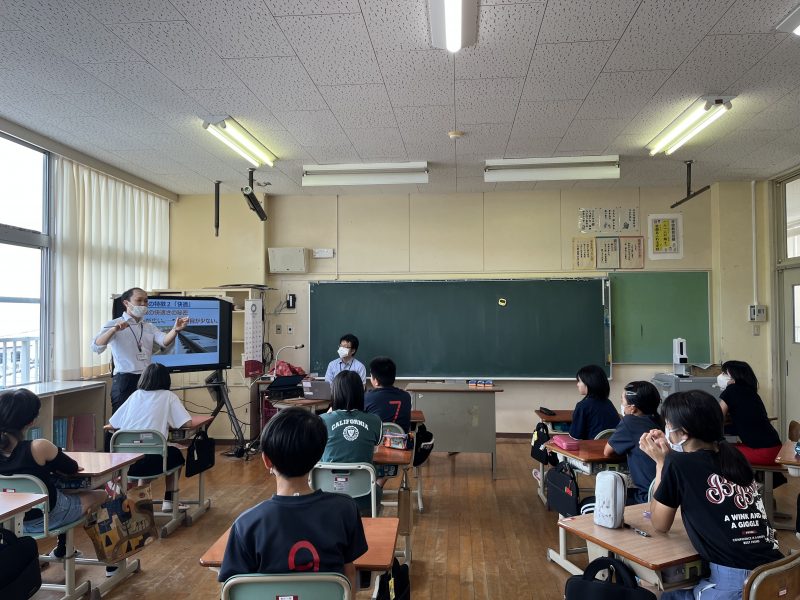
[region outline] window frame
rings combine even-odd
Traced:
[[[786,184],[800,180],[800,166],[772,180],[777,220],[778,235],[776,236],[777,246],[777,264],[778,268],[784,268],[800,266],[800,256],[794,257],[788,257],[788,227],[786,205]]]

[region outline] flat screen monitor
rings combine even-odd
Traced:
[[[189,323],[171,346],[153,354],[152,360],[165,366],[172,372],[205,371],[227,369],[231,369],[232,345],[232,317],[233,305],[226,300],[211,297],[161,296],[148,296],[148,311],[145,319],[166,333],[174,326],[177,317],[189,317]],[[118,316],[123,312],[115,306],[114,315]]]

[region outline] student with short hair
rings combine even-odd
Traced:
[[[736,360],[731,360],[722,363],[722,372],[716,379],[721,392],[719,404],[724,416],[729,415],[737,435],[742,442],[736,446],[752,465],[774,465],[776,457],[782,446],[781,438],[770,422],[763,402],[758,393],[758,379],[748,363]]]
[[[610,387],[605,371],[597,365],[588,365],[581,368],[576,375],[576,382],[579,393],[584,396],[582,400],[578,402],[573,412],[569,433],[571,437],[580,440],[594,439],[597,434],[607,429],[612,429],[616,427],[619,421],[620,417],[615,408],[609,399]]]
[[[190,425],[192,418],[177,396],[170,391],[171,379],[168,369],[161,364],[153,363],[144,369],[139,379],[138,388],[109,419],[110,426],[118,430],[157,430],[168,439],[170,428],[175,429]],[[161,455],[147,454],[129,468],[128,474],[131,478],[156,476],[163,473],[163,459]],[[180,468],[166,477],[165,498],[161,508],[165,512],[171,512],[174,493],[177,489],[180,473]],[[170,470],[183,465],[185,461],[181,452],[176,446],[168,445],[167,469]]]
[[[358,508],[352,498],[344,495],[312,490],[308,483],[309,473],[322,456],[327,442],[327,428],[317,415],[298,407],[281,410],[268,422],[260,437],[263,462],[268,471],[276,477],[277,489],[275,495],[241,514],[232,526],[218,579],[223,582],[233,575],[251,573],[336,572],[347,576],[355,593],[356,589],[354,561],[368,549]]]
[[[325,381],[331,384],[338,373],[345,371],[351,371],[357,373],[362,381],[362,385],[366,385],[366,369],[363,363],[356,359],[355,356],[359,346],[359,339],[354,335],[349,333],[344,335],[340,338],[338,351],[338,358],[330,362],[326,370]]]
[[[328,438],[322,458],[322,462],[337,463],[373,463],[375,449],[382,439],[382,421],[377,415],[364,412],[364,389],[359,377],[354,371],[344,371],[335,376],[331,387],[332,401],[331,410],[321,416],[327,430]],[[356,500],[363,513],[370,517],[371,504],[368,495]]]
[[[741,598],[743,587],[751,571],[757,567],[782,558],[775,536],[775,531],[768,522],[763,500],[755,481],[752,468],[741,452],[725,440],[723,432],[723,414],[718,402],[713,396],[700,390],[673,393],[664,402],[662,408],[666,431],[655,429],[642,435],[639,447],[656,462],[655,491],[650,505],[651,523],[658,532],[670,531],[679,508],[690,541],[702,559],[710,564],[710,576],[692,588],[662,593],[661,600],[691,600],[702,597],[717,600],[737,600]]]
[[[23,434],[39,415],[41,404],[39,397],[28,389],[20,388],[0,391],[0,475],[31,475],[37,477],[47,487],[49,507],[48,528],[52,530],[75,521],[107,500],[105,491],[87,490],[59,490],[55,485],[58,474],[74,475],[79,472],[79,464],[47,439],[26,440]],[[23,523],[24,534],[42,533],[44,528],[44,514],[40,509],[34,508],[25,513]],[[57,546],[49,554],[56,558],[64,558],[66,551],[66,533],[58,536]]]
[[[658,407],[660,403],[660,395],[654,385],[645,381],[633,381],[626,385],[622,393],[620,412],[622,418],[604,448],[604,456],[611,456],[615,454],[627,457],[627,462],[635,488],[629,489],[629,503],[635,504],[647,502],[649,488],[655,476],[656,463],[639,448],[639,440],[643,434],[655,428],[662,429],[663,424],[658,413]]]
[[[396,375],[396,366],[393,360],[388,357],[381,356],[373,359],[370,363],[370,378],[373,388],[365,394],[365,408],[366,412],[378,415],[383,423],[391,422],[398,424],[405,432],[409,432],[411,421],[411,398],[409,393],[394,386]]]

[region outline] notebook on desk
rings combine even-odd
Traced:
[[[303,381],[303,389],[305,398],[316,400],[331,400],[331,388],[329,383],[324,380],[309,380],[307,381]]]

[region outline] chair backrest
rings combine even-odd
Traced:
[[[795,553],[778,560],[761,566],[753,570],[744,584],[742,600],[769,600],[781,598],[797,598],[800,593],[800,553]]]
[[[223,584],[221,596],[222,600],[262,600],[268,598],[298,598],[302,600],[351,600],[351,589],[349,580],[343,575],[336,573],[292,573],[290,574],[245,574],[232,576]]]
[[[370,495],[371,505],[371,517],[377,517],[377,509],[376,471],[371,463],[317,463],[309,475],[309,485],[315,490],[320,489],[324,491],[345,494],[354,498],[358,498]]]
[[[119,452],[117,453],[132,452],[146,454],[154,454],[161,455],[163,459],[163,464],[162,471],[167,472],[167,458],[168,446],[167,441],[161,432],[154,430],[118,430],[112,435],[110,448],[112,453]]]
[[[789,422],[788,433],[788,439],[791,441],[796,442],[800,441],[800,422],[793,420]]]
[[[48,495],[48,490],[46,485],[38,478],[32,475],[22,474],[17,475],[0,475],[0,490],[5,491],[40,494]],[[48,533],[49,509],[49,499],[33,507],[42,510],[44,517],[43,531],[45,535]]]
[[[606,440],[610,438],[613,434],[615,431],[615,429],[606,429],[602,431],[595,435],[594,440]]]

